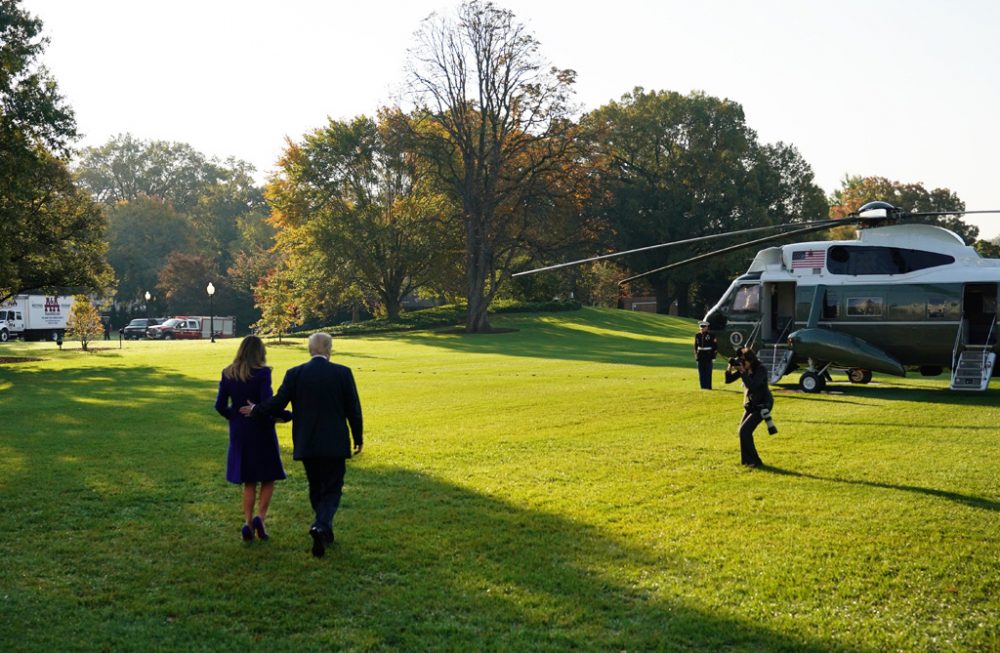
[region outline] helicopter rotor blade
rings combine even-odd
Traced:
[[[857,223],[857,218],[853,217],[827,220],[820,223],[799,223],[814,225],[805,228],[766,237],[706,253],[651,270],[619,281],[617,285],[621,286],[628,282],[660,272],[676,268],[706,259],[788,237],[819,231],[832,227]]]
[[[629,250],[591,257],[583,259],[556,264],[512,274],[511,277],[518,277],[606,259],[662,248],[690,244],[734,236],[783,229],[789,229],[812,225],[828,225],[831,220],[780,224],[734,231],[724,233],[698,237],[677,241],[673,241]],[[846,218],[833,221],[842,224],[847,224]]]
[[[1000,209],[996,210],[973,210],[967,211],[963,210],[922,212],[901,213],[901,218],[922,217],[927,217],[951,215],[982,214],[995,213],[1000,213]]]

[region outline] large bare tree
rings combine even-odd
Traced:
[[[547,66],[539,54],[539,43],[510,11],[475,0],[461,4],[455,17],[432,14],[422,24],[410,53],[410,89],[417,106],[418,132],[442,188],[455,197],[465,233],[467,332],[489,331],[487,308],[502,283],[508,279],[513,263],[530,248],[533,235],[547,231],[539,226],[552,216],[540,207],[557,202],[557,195],[573,185],[554,182],[566,169],[572,140],[569,102],[576,73]]]

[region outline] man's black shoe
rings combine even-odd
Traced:
[[[313,540],[312,550],[312,555],[315,557],[323,557],[325,553],[326,543],[326,536],[318,527],[311,527],[309,533]]]

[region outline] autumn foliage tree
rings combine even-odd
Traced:
[[[86,295],[76,295],[67,319],[67,332],[69,336],[78,340],[83,351],[87,351],[89,342],[100,337],[104,332],[104,327],[99,313]]]
[[[327,126],[307,134],[303,142],[290,144],[280,162],[280,172],[266,189],[274,223],[281,227],[276,250],[288,255],[284,260],[309,261],[288,270],[298,278],[296,288],[301,298],[319,283],[326,298],[339,293],[341,302],[350,295],[371,296],[390,320],[398,318],[404,297],[430,283],[448,254],[446,214],[449,210],[445,197],[429,188],[425,176],[418,173],[417,157],[408,146],[405,115],[385,110],[378,120],[362,116],[349,121],[330,121]]]
[[[285,274],[278,270],[274,270],[260,279],[256,287],[254,296],[256,304],[261,311],[261,318],[254,326],[259,333],[278,335],[280,341],[282,334],[288,333],[296,325],[302,322],[303,313],[300,309],[297,299],[297,295],[293,290],[293,281]]]
[[[548,67],[540,55],[540,44],[510,11],[486,2],[474,0],[461,4],[454,18],[433,14],[423,22],[410,55],[410,87],[417,106],[417,124],[423,150],[434,163],[432,170],[438,184],[451,195],[459,208],[455,216],[464,233],[466,297],[468,303],[467,330],[471,332],[489,331],[488,306],[511,273],[536,225],[547,220],[540,197],[570,157],[573,124],[569,118],[574,71]]]
[[[160,272],[158,278],[157,288],[166,300],[171,312],[179,314],[199,314],[208,315],[211,309],[215,309],[216,314],[232,311],[230,293],[228,285],[220,275],[214,261],[202,255],[178,251],[170,254]],[[216,293],[211,300],[205,289],[210,281],[216,288]]]
[[[884,201],[910,212],[937,212],[955,210],[955,214],[914,218],[915,221],[941,226],[955,232],[969,244],[975,242],[979,232],[978,228],[963,221],[960,214],[966,207],[963,201],[952,191],[946,188],[936,188],[928,191],[922,183],[904,183],[877,176],[846,176],[841,182],[841,187],[834,192],[831,197],[830,217],[841,218],[856,212],[863,205],[871,201]]]

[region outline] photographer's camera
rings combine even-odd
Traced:
[[[760,411],[761,418],[763,419],[766,424],[767,428],[769,434],[773,435],[778,433],[778,429],[773,420],[771,416],[771,411],[766,408],[761,408]]]

